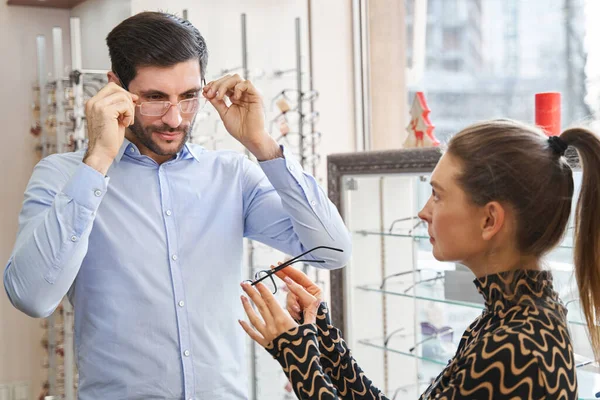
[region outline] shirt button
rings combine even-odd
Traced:
[[[175,262],[178,258],[178,256],[177,255],[173,255],[172,258]]]
[[[94,192],[94,194],[96,197],[100,197],[102,194],[101,190],[96,189]]]
[[[76,242],[77,241],[77,237],[75,236],[71,236],[71,240],[72,242]]]
[[[130,147],[129,150],[131,153],[135,153],[135,149],[132,147]]]
[[[316,206],[316,202],[314,200],[309,203],[313,206]]]
[[[190,352],[189,350],[185,350],[184,352],[184,356],[188,357],[190,356]]]
[[[291,165],[288,167],[290,171],[293,171],[294,170],[294,166],[292,165]]]
[[[172,211],[170,210],[166,210],[166,214],[167,216],[171,216],[172,215]]]
[[[181,307],[184,307],[185,304],[184,301],[179,301],[178,305]]]

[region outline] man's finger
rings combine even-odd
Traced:
[[[223,119],[228,111],[230,109],[229,108],[225,102],[226,101],[220,100],[215,99],[217,98],[211,98],[213,99],[208,98],[208,101],[211,103],[218,113],[221,119]]]
[[[216,96],[215,98],[219,100],[223,100],[226,95],[228,91],[232,90],[237,84],[243,81],[243,80],[240,76],[236,74],[225,79],[212,89],[211,87],[211,91],[214,90],[216,91]]]

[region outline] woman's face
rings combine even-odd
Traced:
[[[473,204],[459,185],[457,179],[462,171],[462,167],[458,159],[447,153],[442,156],[431,177],[432,194],[424,207],[419,213],[419,217],[427,222],[429,235],[433,248],[433,256],[440,261],[454,261],[468,265],[469,261],[486,251],[486,243],[482,237],[482,231],[485,221],[484,208]]]

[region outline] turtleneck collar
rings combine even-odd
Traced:
[[[551,272],[540,270],[532,270],[518,269],[510,271],[488,275],[474,280],[474,282],[478,290],[484,298],[487,311],[498,313],[507,310],[516,305],[524,306],[531,305],[544,301],[560,302],[557,294],[553,289]]]

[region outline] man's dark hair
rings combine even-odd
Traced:
[[[190,22],[172,14],[161,12],[142,12],[123,21],[112,30],[106,38],[113,71],[119,78],[126,88],[135,77],[138,67],[150,66],[167,67],[194,59],[199,60],[201,76],[204,80],[208,58],[208,54],[205,41],[201,34]]]

